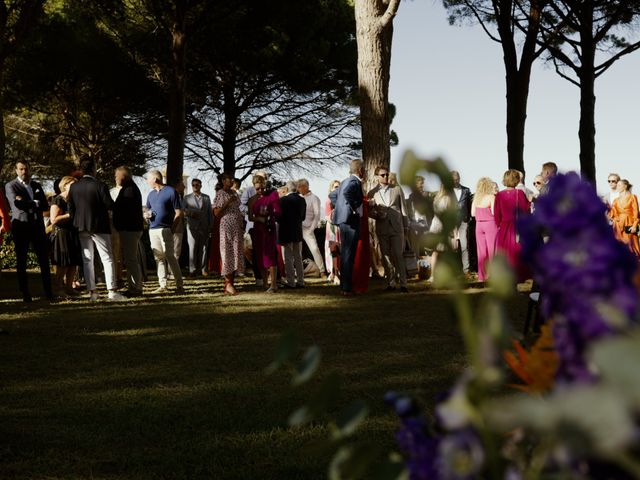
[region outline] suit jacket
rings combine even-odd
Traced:
[[[116,230],[120,231],[135,232],[143,231],[144,225],[142,205],[142,199],[140,190],[134,182],[132,181],[123,186],[119,192],[114,202],[113,211],[113,224]]]
[[[389,187],[386,197],[382,195],[382,187],[378,185],[366,195],[373,201],[375,207],[369,209],[370,217],[375,218],[376,232],[379,235],[390,235],[403,233],[405,228],[408,228],[408,212],[403,192],[400,186]]]
[[[341,182],[340,186],[337,191],[335,202],[335,207],[333,219],[333,224],[354,224],[359,222],[359,217],[358,210],[361,206],[363,202],[362,182],[356,176],[352,175]]]
[[[11,211],[12,221],[29,222],[39,222],[44,227],[43,216],[43,212],[49,210],[49,206],[43,188],[39,183],[32,180],[30,184],[33,194],[33,200],[24,184],[16,178],[6,184],[5,188],[7,200]],[[17,197],[21,198],[19,201]]]
[[[85,231],[91,233],[110,234],[109,211],[113,209],[114,204],[107,185],[91,176],[85,175],[77,182],[71,184],[68,200],[69,213],[73,221],[73,225],[81,232]]]
[[[201,194],[200,201],[200,208],[197,204],[195,194],[191,193],[184,196],[183,201],[183,205],[187,227],[192,231],[198,231],[209,232],[212,230],[213,222],[213,216],[211,200],[209,196],[205,194]]]
[[[279,227],[278,235],[280,244],[285,244],[293,242],[301,242],[303,238],[302,222],[305,221],[307,205],[305,199],[296,193],[290,193],[280,199],[281,215],[278,219]]]
[[[457,222],[459,226],[463,222],[470,222],[470,217],[472,196],[469,188],[464,186],[460,185],[461,191],[461,196],[458,202],[458,220]]]

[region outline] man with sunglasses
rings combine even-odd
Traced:
[[[407,293],[407,277],[403,253],[408,231],[408,214],[403,192],[400,186],[392,186],[389,181],[389,168],[382,166],[377,166],[374,172],[377,178],[378,185],[366,195],[371,203],[370,216],[375,219],[376,229],[383,261],[385,279],[387,283],[385,291],[392,291],[396,289],[396,284],[399,284],[400,292]]]
[[[617,189],[618,183],[620,180],[619,174],[615,173],[610,173],[608,176],[608,184],[611,190],[603,197],[603,201],[604,201],[610,209],[613,204],[614,200],[617,199],[620,193]]]

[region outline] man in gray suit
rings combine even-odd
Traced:
[[[367,194],[372,206],[370,210],[370,217],[375,218],[376,232],[379,240],[388,292],[394,290],[397,281],[401,292],[407,293],[407,277],[403,254],[408,226],[408,216],[403,190],[398,186],[389,185],[389,168],[379,165],[374,172],[377,178],[378,185]]]
[[[202,183],[199,179],[192,179],[192,187],[193,193],[186,195],[183,200],[187,229],[189,252],[189,272],[190,276],[194,276],[200,273],[207,275],[208,248],[210,235],[212,231],[213,221],[213,217],[211,200],[208,195],[201,193]]]
[[[43,219],[43,212],[49,210],[48,204],[42,186],[31,179],[31,173],[29,163],[23,160],[19,160],[14,164],[17,178],[7,183],[5,187],[8,205],[11,210],[12,220],[11,226],[15,248],[17,264],[17,276],[20,290],[25,302],[31,302],[32,298],[29,292],[28,281],[26,270],[29,245],[32,244],[37,257],[40,268],[44,294],[49,300],[54,301],[54,296],[52,290],[48,251],[48,244]]]

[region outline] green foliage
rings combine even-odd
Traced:
[[[145,73],[110,36],[100,29],[96,18],[79,6],[65,6],[52,12],[21,50],[21,54],[11,66],[12,87],[10,98],[14,106],[29,105],[29,110],[16,110],[15,116],[22,122],[29,122],[32,126],[25,138],[15,137],[10,138],[17,144],[15,151],[20,149],[20,143],[31,143],[37,145],[51,145],[55,152],[53,157],[75,162],[84,154],[96,159],[100,168],[110,171],[117,165],[129,164],[137,174],[143,169],[151,153],[154,129],[161,103],[153,84],[147,78]],[[56,164],[44,149],[32,151],[32,160],[37,164]]]
[[[17,264],[15,246],[11,233],[5,234],[1,245],[0,246],[0,269],[15,269]],[[27,268],[33,268],[38,266],[38,261],[36,255],[31,248],[28,253],[27,262]]]

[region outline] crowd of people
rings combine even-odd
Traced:
[[[165,184],[162,173],[154,169],[145,174],[150,191],[145,201],[127,166],[114,170],[114,189],[97,179],[94,161],[86,158],[75,175],[64,176],[55,183],[57,194],[49,200],[40,184],[32,179],[28,161],[15,163],[16,178],[5,185],[6,201],[0,193],[0,243],[4,232],[11,231],[15,246],[18,286],[25,302],[32,301],[27,278],[27,254],[31,245],[39,263],[44,294],[49,299],[79,295],[79,282],[84,281],[90,302],[99,300],[96,266],[102,269],[109,302],[142,295],[146,271],[145,252],[142,240],[146,231],[157,269],[157,285],[152,294],[169,294],[168,282],[172,280],[175,294],[184,294],[184,280],[180,260],[185,232],[188,276],[219,274],[224,280],[224,295],[237,295],[236,281],[250,266],[257,286],[271,295],[281,289],[304,289],[307,269],[303,260],[303,245],[307,246],[309,261],[322,279],[340,286],[341,295],[348,296],[366,291],[372,275],[384,277],[384,291],[408,292],[407,280],[417,273],[410,263],[422,257],[433,275],[440,254],[448,248],[458,251],[463,273],[482,282],[488,279],[487,263],[498,251],[503,254],[523,281],[529,274],[519,260],[518,218],[535,210],[536,201],[558,169],[553,162],[545,163],[529,190],[522,172],[507,169],[502,178],[502,189],[489,177],[480,177],[474,192],[462,184],[459,172],[451,171],[452,189],[441,186],[438,192],[425,192],[425,177],[417,176],[408,198],[387,166],[378,166],[374,172],[375,186],[364,192],[365,169],[361,159],[351,161],[347,179],[330,181],[324,208],[319,197],[310,191],[308,179],[291,180],[279,187],[272,185],[266,172],[255,172],[249,187],[240,190],[240,181],[227,172],[220,175],[213,200],[203,192],[200,179],[191,180],[192,193],[186,195],[183,181],[173,187]],[[607,177],[611,190],[604,198],[614,235],[640,258],[638,201],[628,181],[613,173]],[[455,225],[448,238],[442,238],[447,212],[456,211]],[[435,246],[425,240],[433,235],[441,235]],[[50,262],[56,269],[51,276]],[[126,280],[126,291],[120,288]]]

